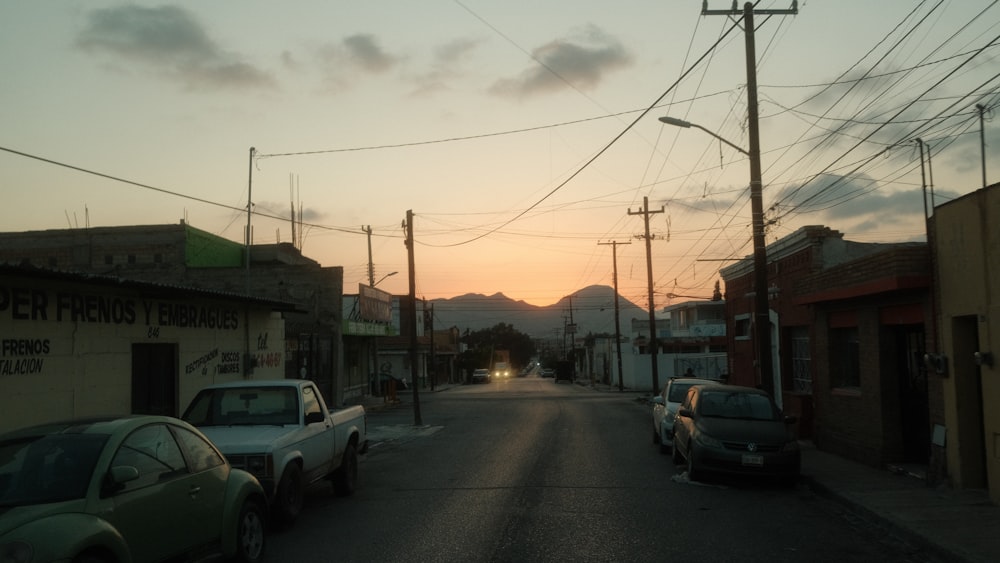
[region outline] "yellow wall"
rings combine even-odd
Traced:
[[[177,345],[177,402],[179,411],[204,385],[243,377],[241,359],[246,345],[245,305],[233,300],[219,300],[192,293],[192,298],[164,299],[125,287],[5,275],[0,278],[0,432],[47,421],[94,415],[129,413],[131,408],[132,370],[132,345],[136,343],[161,343]],[[250,309],[250,350],[259,360],[253,379],[284,378],[284,323],[279,314],[258,306]],[[181,307],[200,312],[209,312],[225,326],[206,326],[200,322],[184,323],[160,314],[159,310]],[[103,305],[108,305],[108,316],[100,312]]]
[[[948,358],[949,377],[944,380],[944,399],[947,430],[947,454],[949,475],[956,487],[989,488],[992,499],[1000,503],[1000,367],[995,356],[993,366],[975,364],[972,353],[978,351],[995,355],[1000,353],[1000,223],[1000,185],[995,185],[938,207],[934,215],[936,264],[939,292],[939,325],[941,350]]]

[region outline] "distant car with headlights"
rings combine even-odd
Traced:
[[[62,561],[85,562],[140,562],[205,557],[215,553],[247,563],[260,561],[265,547],[266,496],[256,477],[230,466],[216,447],[199,430],[177,419],[162,416],[130,415],[84,419],[40,425],[0,434],[0,562]]]
[[[676,413],[681,403],[685,398],[691,386],[705,384],[714,384],[719,382],[715,380],[687,377],[673,377],[668,380],[660,394],[653,397],[652,402],[653,443],[659,445],[661,453],[669,453],[673,445],[673,426]]]
[[[474,369],[472,376],[472,383],[489,383],[491,378],[491,374],[489,369],[484,368]]]
[[[494,366],[492,377],[502,379],[509,378],[510,374],[510,368],[506,362],[497,362]]]
[[[776,478],[787,484],[797,483],[800,474],[801,455],[797,440],[789,427],[797,420],[792,416],[784,416],[766,391],[748,387],[725,385],[697,385],[690,388],[674,419],[673,460],[676,464],[686,462],[688,479],[701,480],[706,473],[749,475]]]

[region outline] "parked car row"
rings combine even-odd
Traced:
[[[79,563],[136,562],[201,559],[216,555],[244,563],[257,563],[264,554],[268,520],[289,526],[302,508],[304,486],[321,479],[330,479],[338,495],[351,495],[358,485],[358,455],[367,449],[366,413],[361,405],[329,410],[313,381],[293,380],[239,381],[208,386],[197,393],[181,419],[166,416],[130,415],[95,417],[43,424],[0,434],[0,561],[20,563],[58,561]]]
[[[159,561],[220,549],[223,556],[247,563],[259,561],[264,553],[267,504],[264,491],[255,476],[231,467],[219,450],[196,428],[180,420],[161,416],[136,415],[87,419],[40,425],[0,435],[0,557],[4,561]]]
[[[672,378],[665,386],[663,392],[653,399],[653,439],[663,453],[670,452],[676,465],[685,464],[688,479],[700,480],[709,474],[728,475],[747,475],[777,479],[786,484],[795,484],[800,476],[801,454],[791,427],[797,420],[792,416],[784,416],[768,393],[754,388],[722,384],[716,381],[692,378]]]

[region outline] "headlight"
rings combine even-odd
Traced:
[[[33,553],[33,549],[31,545],[22,541],[14,541],[0,545],[0,562],[5,563],[29,563],[32,559]]]
[[[246,470],[256,476],[270,476],[273,471],[272,465],[270,462],[270,456],[260,455],[248,456]]]
[[[704,446],[713,448],[722,449],[723,447],[722,443],[718,440],[702,432],[698,432],[694,437],[700,444]]]

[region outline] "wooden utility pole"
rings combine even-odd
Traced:
[[[618,379],[618,388],[621,393],[623,390],[623,384],[621,342],[619,297],[617,263],[617,245],[622,244],[631,244],[631,242],[623,242],[612,241],[608,243],[597,243],[600,245],[611,245],[613,248],[613,282],[615,295],[614,304],[615,330]]]
[[[652,376],[652,395],[660,391],[659,387],[658,366],[657,358],[658,344],[655,317],[655,306],[653,284],[651,249],[651,236],[649,226],[649,218],[650,214],[662,213],[666,210],[663,205],[659,211],[649,211],[648,197],[644,196],[643,208],[635,213],[628,209],[628,215],[643,215],[644,219],[647,269],[648,301],[649,309],[650,340],[648,348],[650,352]]]
[[[414,425],[421,426],[422,420],[419,401],[417,327],[415,279],[415,265],[413,231],[413,215],[412,210],[408,210],[403,225],[406,233],[405,244],[408,250],[409,284],[409,301],[411,306],[410,315],[410,348],[409,353],[411,368],[411,378],[414,406]]]
[[[771,330],[769,308],[767,263],[762,194],[762,178],[760,156],[759,125],[755,46],[754,6],[753,2],[745,2],[742,11],[744,24],[748,106],[748,124],[750,172],[750,194],[752,218],[752,237],[754,253],[754,311],[758,380],[763,389],[772,395],[780,407],[782,403],[780,383],[775,385],[771,346]],[[797,15],[797,0],[792,0],[792,7],[788,9],[762,9],[757,12],[766,15]],[[740,14],[735,1],[730,10],[708,10],[706,0],[703,6],[702,15],[725,15],[730,17]]]

